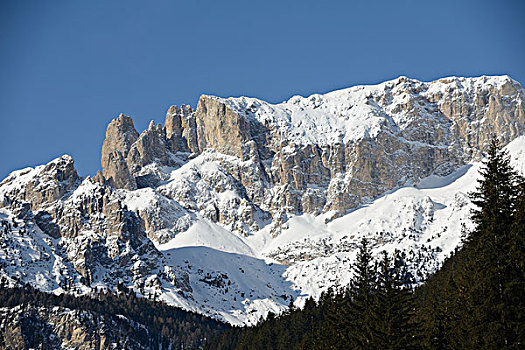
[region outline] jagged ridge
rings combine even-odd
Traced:
[[[356,87],[307,98],[294,97],[278,106],[250,98],[224,99],[202,95],[195,112],[187,106],[169,108],[164,126],[153,123],[139,135],[131,118],[121,115],[109,124],[102,152],[102,171],[93,178],[79,178],[70,156],[61,157],[44,166],[14,172],[0,184],[0,217],[19,226],[5,233],[1,251],[2,274],[54,292],[73,284],[77,293],[86,293],[95,285],[114,286],[118,280],[136,289],[141,296],[157,294],[170,303],[234,323],[252,323],[269,310],[276,312],[285,308],[290,295],[296,298],[302,293],[317,295],[330,284],[345,284],[356,239],[369,234],[377,241],[376,249],[404,248],[415,267],[424,267],[423,276],[437,267],[442,258],[459,243],[460,223],[468,216],[469,200],[464,194],[468,186],[447,188],[445,197],[438,197],[429,189],[398,191],[381,199],[388,201],[385,217],[366,211],[366,206],[372,199],[403,186],[421,183],[422,179],[456,178],[466,173],[471,183],[476,171],[464,167],[480,157],[492,133],[497,133],[505,144],[524,133],[523,91],[517,82],[506,77],[448,78],[426,84],[403,77],[376,86]],[[264,263],[264,256],[292,266]],[[364,204],[363,208],[346,215],[350,210]],[[453,215],[453,226],[444,224]]]

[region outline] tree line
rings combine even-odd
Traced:
[[[39,291],[28,284],[19,287],[7,288],[4,281],[0,289],[0,307],[11,307],[19,306],[23,308],[45,306],[43,307],[57,306],[75,310],[81,310],[91,312],[97,317],[101,316],[116,323],[121,329],[124,336],[128,335],[153,349],[180,349],[201,348],[206,341],[221,331],[229,328],[229,326],[207,317],[171,306],[161,302],[150,300],[136,296],[134,292],[120,284],[116,293],[103,289],[89,295],[76,296],[69,294],[56,295]],[[146,327],[147,331],[139,331],[117,315],[123,316]]]
[[[403,255],[399,250],[390,255],[385,251],[381,253],[379,261],[374,260],[370,250],[370,242],[363,237],[353,268],[355,273],[348,288],[338,289],[329,288],[317,302],[310,298],[306,300],[304,308],[296,309],[291,302],[289,310],[280,316],[270,315],[254,327],[234,328],[211,340],[207,345],[207,349],[410,349],[413,343],[415,349],[422,337],[422,324],[415,319],[416,304],[413,290],[410,286],[414,279],[407,270]]]

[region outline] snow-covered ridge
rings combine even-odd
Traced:
[[[102,153],[103,177],[116,188],[130,190],[147,187],[153,188],[161,195],[177,202],[181,207],[243,235],[249,235],[271,223],[276,235],[289,214],[309,213],[315,215],[330,212],[336,217],[387,192],[431,175],[447,175],[473,160],[480,159],[494,130],[505,144],[525,132],[525,110],[522,104],[522,89],[516,81],[504,77],[446,78],[428,84],[403,77],[374,86],[358,86],[308,98],[296,97],[277,105],[250,98],[201,97],[195,112],[187,106],[169,108],[164,126],[151,123],[148,129],[139,134],[134,128],[132,118],[120,115],[108,127]],[[172,218],[178,223],[172,233],[176,234],[190,222],[192,215]],[[141,211],[146,230],[151,232],[149,213]],[[158,236],[163,244],[169,237],[171,227],[164,227],[169,230]]]
[[[417,280],[421,280],[440,266],[441,262],[458,246],[463,228],[471,225],[469,215],[472,204],[467,194],[475,188],[480,164],[472,162],[447,177],[432,176],[423,180],[415,187],[405,187],[387,194],[331,222],[325,222],[326,215],[315,216],[308,214],[291,216],[278,237],[274,238],[267,228],[247,237],[243,237],[201,217],[197,217],[189,229],[165,244],[157,244],[158,256],[150,262],[137,252],[132,258],[134,271],[144,269],[145,263],[155,265],[141,286],[134,285],[139,295],[157,294],[162,300],[185,309],[200,312],[234,324],[252,324],[270,311],[279,312],[285,309],[291,295],[300,306],[308,296],[318,297],[327,287],[346,285],[351,277],[350,266],[355,256],[357,244],[361,237],[371,238],[374,252],[400,250],[405,252]],[[3,237],[0,252],[0,275],[19,278],[43,290],[64,292],[64,280],[72,279],[81,293],[90,291],[82,283],[68,255],[71,248],[82,243],[84,236],[97,236],[92,232],[86,232],[74,239],[52,239],[31,222],[23,223],[18,220],[19,226]],[[155,195],[149,188],[125,192],[130,210],[145,210],[156,205]],[[513,165],[522,170],[525,163],[525,135],[507,145]],[[93,285],[113,287],[110,276],[118,271],[107,271],[100,265]],[[85,179],[80,187],[69,199],[77,201],[90,190],[89,179]],[[6,208],[0,210],[0,220],[13,219],[12,213]]]
[[[3,196],[8,193],[17,190],[23,190],[26,185],[32,180],[36,177],[40,175],[46,168],[53,167],[57,167],[64,163],[73,162],[73,158],[69,155],[66,154],[62,156],[52,160],[48,163],[44,165],[40,165],[33,168],[29,167],[11,172],[4,180],[0,182],[0,203]]]
[[[120,281],[145,297],[154,295],[167,302],[235,324],[252,324],[269,311],[284,311],[292,295],[299,305],[308,296],[318,297],[325,288],[347,284],[358,240],[364,236],[371,239],[375,251],[400,249],[405,252],[418,282],[438,267],[445,257],[457,246],[463,225],[469,226],[470,200],[467,193],[475,188],[479,160],[494,131],[507,144],[515,166],[523,170],[525,158],[525,117],[523,91],[517,82],[505,77],[447,78],[426,84],[403,77],[374,86],[358,86],[322,95],[295,97],[276,105],[250,98],[201,99],[196,112],[187,107],[171,107],[163,124],[137,133],[130,117],[120,116],[109,124],[103,154],[105,171],[92,178],[78,178],[70,156],[60,157],[44,166],[16,171],[0,184],[0,219],[13,224],[0,243],[0,275],[21,280],[46,291],[84,293],[95,287],[113,288]]]
[[[491,89],[499,90],[508,85],[518,88],[519,93],[523,99],[523,90],[518,82],[506,75],[500,76],[484,76],[472,78],[458,77],[449,77],[430,82],[423,82],[402,76],[398,78],[375,85],[359,85],[323,94],[314,94],[307,97],[295,96],[279,104],[272,104],[256,98],[248,97],[236,97],[224,98],[209,96],[222,102],[231,109],[242,115],[253,118],[264,125],[274,125],[285,136],[298,144],[324,144],[345,143],[367,137],[375,137],[383,125],[387,125],[391,128],[405,128],[417,117],[423,114],[432,114],[434,111],[422,111],[423,106],[416,103],[413,107],[418,113],[400,113],[401,107],[412,100],[420,98],[433,101],[437,101],[448,92],[453,90],[466,92],[468,94],[486,92]]]

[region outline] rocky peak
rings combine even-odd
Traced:
[[[256,128],[255,121],[249,119],[229,107],[219,99],[211,96],[202,95],[199,100],[196,112],[196,120],[198,147],[201,152],[207,148],[212,148],[222,153],[235,156],[244,159],[244,147],[246,143],[254,139],[252,129]]]
[[[68,155],[64,155],[51,161],[47,164],[33,168],[28,168],[13,172],[0,184],[0,207],[12,206],[21,218],[30,210],[37,211],[56,201],[75,188],[78,184],[79,178],[74,165],[74,161],[72,157]]]
[[[189,151],[194,152],[196,149],[195,118],[193,109],[187,105],[182,105],[180,108],[176,106],[171,106],[166,114],[165,125],[166,136],[171,152],[175,153],[178,152],[187,152]]]
[[[198,152],[195,113],[189,106],[184,105],[180,107],[173,106],[167,111],[165,125],[157,124],[152,120],[144,131],[139,135],[134,128],[131,117],[121,115],[109,124],[102,150],[102,156],[101,160],[104,178],[114,187],[132,190],[154,184],[159,181],[158,172],[154,169],[146,169],[145,165],[152,164],[159,166],[179,166],[188,153]],[[177,153],[185,153],[177,158]]]
[[[111,121],[107,128],[106,135],[107,147],[114,145],[116,146],[120,146],[119,150],[124,152],[129,151],[130,146],[135,142],[139,135],[134,126],[132,118],[121,113],[117,118]]]
[[[149,172],[143,172],[143,167],[149,164],[153,163],[158,166],[173,165],[171,161],[171,153],[168,148],[168,142],[166,139],[165,129],[159,124],[157,127],[152,119],[147,130],[142,132],[139,137],[131,147],[126,159],[128,168],[136,181],[138,187],[141,188],[150,185],[151,176],[149,176]]]
[[[334,218],[390,190],[419,180],[432,174],[447,175],[462,165],[480,158],[492,134],[497,133],[505,144],[525,132],[525,116],[522,87],[508,76],[469,78],[450,77],[427,83],[403,77],[372,86],[356,86],[322,95],[316,94],[307,97],[295,96],[279,105],[248,97],[226,98],[202,95],[194,112],[189,106],[170,106],[163,129],[153,123],[138,137],[131,137],[119,153],[115,150],[113,158],[122,161],[103,170],[105,177],[116,187],[131,189],[147,187],[155,188],[161,179],[168,180],[171,175],[161,173],[160,166],[178,167],[210,150],[219,155],[215,161],[230,183],[226,187],[235,189],[241,198],[232,204],[233,208],[221,209],[219,203],[204,202],[196,205],[204,216],[228,225],[239,220],[234,212],[252,213],[242,220],[250,227],[260,227],[255,216],[270,217],[274,223],[282,223],[288,214],[335,212]],[[187,202],[187,191],[169,189],[172,199]],[[212,182],[205,185],[216,189],[218,199],[225,186]]]
[[[119,117],[111,121],[107,128],[106,137],[103,143],[102,150],[101,163],[104,177],[116,188],[123,188],[132,190],[137,188],[136,182],[130,171],[126,159],[133,143],[137,140],[139,135],[133,126],[133,119],[120,113]]]
[[[73,183],[78,179],[78,175],[74,166],[74,159],[69,155],[64,155],[60,157],[53,160],[46,165],[41,172],[41,176],[45,176],[49,178],[53,179],[59,182],[67,181],[69,184]]]

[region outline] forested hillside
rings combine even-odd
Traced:
[[[211,337],[229,326],[206,317],[170,306],[158,301],[137,297],[134,292],[120,285],[116,294],[102,289],[91,295],[76,296],[69,294],[56,295],[39,291],[27,285],[16,288],[6,288],[3,280],[0,292],[0,349],[23,348],[40,348],[87,347],[134,349],[178,349],[199,348]]]

